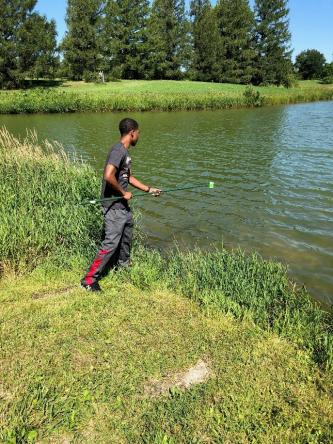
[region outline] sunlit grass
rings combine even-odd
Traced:
[[[297,343],[311,352],[314,361],[327,368],[333,368],[333,331],[332,314],[324,312],[315,304],[305,289],[299,288],[290,282],[286,266],[276,262],[264,260],[257,254],[247,255],[240,250],[230,251],[222,249],[205,253],[199,250],[184,252],[174,251],[167,257],[163,257],[157,252],[138,249],[139,256],[131,271],[130,277],[133,284],[143,289],[165,288],[186,296],[213,310],[220,310],[239,319],[250,318],[264,330],[271,330]]]
[[[227,442],[249,443],[319,442],[328,444],[332,438],[330,426],[332,406],[331,382],[327,374],[320,374],[308,354],[271,332],[264,332],[247,319],[240,321],[217,310],[201,309],[195,302],[165,290],[143,291],[130,284],[125,276],[113,274],[105,281],[103,295],[86,294],[76,286],[79,269],[64,272],[53,266],[39,268],[29,276],[3,280],[0,284],[0,308],[3,344],[0,350],[1,368],[0,441],[5,442],[70,442],[169,443],[216,442],[222,435]],[[191,367],[199,358],[208,361],[212,372],[208,381],[187,390],[172,389],[165,395],[155,398],[145,395],[145,388],[153,381]]]

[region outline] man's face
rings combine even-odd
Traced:
[[[130,132],[131,136],[131,145],[134,146],[135,146],[138,140],[139,140],[140,134],[140,130],[138,129],[134,130],[133,130]]]

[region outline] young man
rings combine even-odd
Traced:
[[[81,281],[81,286],[89,291],[101,291],[98,281],[111,266],[129,267],[133,224],[132,214],[128,202],[132,197],[132,193],[127,190],[129,184],[140,190],[150,193],[157,197],[162,191],[144,184],[131,175],[131,159],[128,153],[129,148],[136,145],[139,139],[139,127],[137,122],[129,117],[120,121],[119,128],[121,136],[120,141],[113,146],[108,154],[104,170],[101,198],[110,198],[120,196],[117,200],[106,201],[102,202],[105,227],[105,235],[100,249],[97,254],[88,271]]]

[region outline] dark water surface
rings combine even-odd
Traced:
[[[248,251],[257,251],[267,258],[278,259],[289,265],[291,277],[304,284],[314,296],[328,303],[333,304],[333,102],[316,103],[246,110],[225,110],[221,111],[154,113],[129,113],[140,122],[141,138],[137,146],[131,149],[134,175],[149,184],[164,188],[186,185],[204,184],[208,186],[195,192],[186,191],[167,194],[158,199],[148,197],[136,200],[136,206],[143,212],[143,225],[148,237],[149,244],[163,248],[178,242],[180,246],[209,248],[223,244],[228,248],[239,246]],[[25,135],[27,129],[36,129],[39,137],[59,140],[69,152],[74,150],[101,171],[110,144],[118,139],[117,125],[124,113],[68,114],[18,116],[0,116],[0,126],[5,125],[14,134]],[[208,181],[214,181],[217,189],[209,192]]]

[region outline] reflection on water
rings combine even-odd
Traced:
[[[130,113],[139,121],[141,128],[141,141],[131,152],[135,175],[150,184],[165,188],[184,185],[207,184],[206,189],[166,194],[159,199],[136,200],[135,206],[142,211],[144,227],[150,244],[163,248],[177,241],[181,246],[209,248],[213,245],[238,246],[248,251],[258,250],[264,257],[276,258],[289,264],[292,276],[300,282],[304,282],[312,293],[326,302],[333,303],[333,181],[333,102],[318,103],[248,110],[158,113]],[[76,151],[101,172],[109,145],[118,139],[117,125],[124,113],[14,116],[0,116],[0,123],[16,134],[24,135],[27,128],[35,128],[41,138],[61,140],[68,151]],[[217,189],[208,191],[208,181],[214,181]]]

